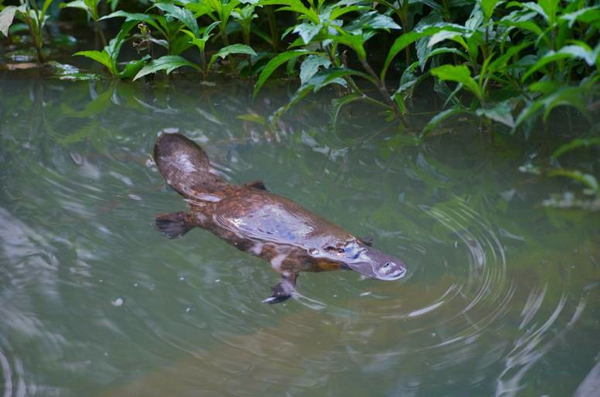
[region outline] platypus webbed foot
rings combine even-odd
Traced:
[[[282,278],[280,282],[272,288],[272,295],[261,302],[265,303],[274,304],[283,302],[290,298],[294,292],[296,283],[297,274],[290,275],[282,275]]]
[[[262,180],[256,180],[247,183],[243,186],[254,188],[256,189],[268,191],[267,187],[266,186]]]
[[[373,243],[373,237],[371,236],[363,236],[361,239],[362,242],[366,245],[370,247]]]
[[[154,225],[156,230],[157,230],[164,235],[172,239],[182,236],[194,227],[189,221],[186,213],[182,212],[178,212],[176,213],[163,214],[156,216]]]

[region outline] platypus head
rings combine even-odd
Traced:
[[[349,268],[358,272],[366,277],[389,281],[400,279],[406,275],[406,268],[404,263],[399,259],[395,258],[369,246],[361,243],[351,242],[346,245],[342,248],[337,248],[339,255],[343,258],[342,260]]]

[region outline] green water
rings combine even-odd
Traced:
[[[316,100],[297,107],[273,132],[234,116],[244,113],[273,111],[284,91],[270,101],[250,102],[248,86],[205,87],[192,82],[151,89],[139,85],[20,80],[0,80],[0,396],[598,396],[600,388],[600,215],[596,212],[551,209],[541,205],[551,194],[582,190],[571,181],[536,177],[517,170],[532,157],[530,148],[498,137],[493,144],[466,122],[459,133],[431,137],[419,146],[385,126],[372,109],[355,108],[342,116],[334,131],[322,101]],[[149,156],[155,137],[164,128],[183,132],[203,145],[218,170],[233,183],[262,179],[270,190],[293,199],[360,236],[372,236],[376,247],[405,261],[409,275],[396,283],[362,279],[353,271],[300,275],[297,297],[282,305],[261,304],[278,278],[266,262],[236,250],[205,231],[195,230],[177,240],[164,239],[151,226],[155,214],[185,209],[184,201],[165,187]]]

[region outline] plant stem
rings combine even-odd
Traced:
[[[486,59],[488,57],[489,53],[489,22],[490,24],[489,20],[487,25],[486,23],[485,29],[484,42],[483,54],[484,52],[484,59]]]
[[[106,37],[105,36],[103,32],[103,30],[100,26],[100,24],[97,20],[95,23],[96,27],[96,30],[99,35],[103,47],[106,47],[107,45]]]
[[[250,26],[248,26],[248,28],[242,30],[243,36],[243,38],[245,45],[250,46]],[[248,76],[251,77],[252,73],[252,55],[248,54]]]
[[[361,63],[363,67],[375,80],[377,84],[376,85],[381,94],[384,98],[389,107],[393,110],[394,114],[399,118],[405,128],[408,128],[408,122],[405,117],[401,112],[397,104],[390,96],[387,91],[385,84],[373,70],[370,66],[365,59],[360,59]]]
[[[203,75],[203,79],[206,80],[206,77],[208,72],[206,58],[205,51],[201,49],[200,54],[202,67]]]
[[[25,14],[25,20],[33,40],[36,51],[39,64],[44,64],[45,60],[42,51],[42,42],[40,41],[40,37],[38,37],[37,31],[34,26],[34,22],[33,22],[28,14]]]
[[[227,29],[227,25],[222,21],[221,20],[220,29],[221,35],[224,46],[229,46],[229,43],[226,30]]]
[[[275,52],[279,52],[280,45],[280,41],[277,27],[277,23],[273,9],[270,5],[264,9],[267,14],[270,32],[273,45]]]

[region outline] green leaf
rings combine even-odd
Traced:
[[[203,30],[202,31],[202,38],[208,39],[211,35],[212,36],[211,32],[218,26],[220,22],[218,21],[212,23]]]
[[[190,44],[191,43],[197,47],[201,53],[205,50],[206,43],[212,35],[211,33],[220,23],[220,21],[216,21],[211,24],[202,31],[201,37],[196,37],[194,33],[188,30],[184,29],[183,28],[182,32],[187,35],[191,38]]]
[[[309,94],[312,92],[313,88],[310,84],[305,86],[301,86],[294,94],[290,100],[287,104],[279,108],[272,116],[270,120],[271,124],[276,124],[277,120],[281,117],[282,114]]]
[[[525,81],[530,75],[550,63],[565,59],[582,59],[590,66],[594,65],[598,56],[597,52],[586,48],[581,45],[571,45],[561,48],[558,52],[550,51],[536,62],[522,77],[522,81]]]
[[[356,53],[360,61],[366,60],[366,52],[364,48],[364,43],[367,39],[361,35],[344,34],[340,36],[328,36],[337,43],[345,45],[353,49]]]
[[[386,15],[381,14],[375,10],[371,12],[367,12],[357,19],[356,19],[348,26],[348,30],[363,30],[367,29],[378,30],[401,29],[401,28],[393,19]]]
[[[318,25],[320,21],[319,15],[312,9],[305,7],[301,0],[265,0],[261,1],[261,5],[265,6],[272,5],[280,5],[284,7],[278,9],[278,11],[290,11],[295,12],[301,14],[300,18],[307,19],[314,23]]]
[[[204,37],[200,38],[195,37],[194,33],[188,30],[182,28],[182,32],[190,37],[190,43],[194,45],[198,48],[200,52],[204,52],[206,43],[210,37],[210,34],[208,37]],[[213,23],[218,25],[220,23],[218,20],[217,22]]]
[[[594,192],[598,192],[599,188],[598,183],[596,179],[593,175],[582,173],[581,171],[577,170],[556,169],[548,172],[548,175],[552,177],[561,176],[570,178],[583,184],[589,188]]]
[[[293,33],[298,33],[302,39],[305,44],[309,44],[314,37],[319,34],[323,26],[321,25],[316,25],[312,23],[303,23],[298,25],[294,28]]]
[[[189,48],[194,45],[187,36],[178,34],[172,40],[169,48],[170,52],[169,55],[179,55]]]
[[[136,25],[136,21],[131,21],[127,22],[124,22],[117,36],[110,41],[103,51],[107,53],[111,59],[111,73],[116,76],[118,73],[116,66],[117,59],[121,49],[122,45],[130,30]]]
[[[319,72],[312,77],[306,85],[314,87],[315,92],[326,86],[330,84],[335,83],[345,86],[345,81],[340,79],[345,76],[356,75],[370,80],[371,76],[365,74],[365,73],[350,69],[344,68],[330,68]]]
[[[351,93],[353,94],[346,95],[341,98],[332,100],[333,110],[333,116],[331,122],[332,127],[335,128],[340,111],[342,107],[353,102],[358,100],[363,99],[363,95],[356,93]]]
[[[484,16],[486,21],[489,21],[491,18],[495,9],[499,2],[499,0],[480,0],[480,4],[482,11],[483,9]]]
[[[275,57],[269,61],[261,73],[255,85],[253,93],[253,97],[255,98],[259,91],[266,81],[278,67],[292,59],[296,58],[300,56],[314,54],[318,53],[304,50],[292,50],[280,54]]]
[[[569,22],[569,28],[572,28],[575,22],[579,20],[584,23],[589,24],[600,20],[600,6],[596,6],[592,7],[587,7],[574,12],[562,15],[560,18]]]
[[[516,121],[516,125],[519,126],[524,122],[529,121],[533,116],[537,117],[536,115],[538,112],[544,105],[543,101],[537,100],[539,101],[534,101],[529,103],[523,108]]]
[[[429,58],[433,57],[433,56],[451,53],[451,54],[455,54],[461,57],[467,61],[469,61],[469,59],[468,55],[464,52],[456,48],[446,47],[439,47],[431,51],[426,55],[424,59],[420,59],[420,63],[421,65],[425,65]]]
[[[317,55],[310,55],[303,61],[300,67],[300,76],[301,84],[303,85],[308,82],[310,78],[311,78],[318,72],[320,67],[329,68],[331,64],[330,60],[323,56]]]
[[[93,60],[100,63],[106,67],[112,75],[118,74],[113,65],[112,59],[109,54],[105,51],[89,50],[91,51],[81,51],[72,55],[77,56],[83,56]]]
[[[354,6],[340,7],[337,5],[335,5],[329,16],[328,20],[332,21],[350,12],[360,11],[364,10],[369,9],[368,7],[358,6]]]
[[[487,20],[483,11],[479,3],[477,3],[473,8],[471,13],[469,17],[463,26],[470,31],[474,31],[480,28],[483,24]]]
[[[593,137],[591,138],[577,138],[566,144],[561,145],[555,152],[551,155],[552,159],[556,159],[565,154],[576,149],[581,148],[588,148],[594,146],[600,146],[600,138]]]
[[[538,0],[539,6],[543,9],[549,25],[553,25],[556,20],[556,15],[558,11],[559,3],[560,0]]]
[[[471,76],[470,70],[466,66],[462,65],[457,66],[453,65],[444,65],[439,67],[438,67],[431,70],[431,74],[442,80],[458,82],[475,94],[478,99],[483,99],[483,95],[479,86]]]
[[[414,86],[428,74],[424,74],[418,77],[413,73],[416,68],[419,64],[418,62],[414,62],[410,67],[406,68],[403,73],[400,80],[400,85],[396,91],[393,96],[395,99],[403,93],[410,89],[411,91]]]
[[[219,57],[223,59],[232,54],[244,54],[254,56],[256,56],[256,52],[250,47],[246,45],[240,44],[234,44],[222,48],[216,53],[212,56],[209,62],[208,67],[209,69]]]
[[[195,18],[199,18],[207,14],[209,14],[216,11],[209,4],[196,2],[187,2],[189,3],[185,4],[185,8],[192,12]]]
[[[427,46],[432,47],[437,44],[441,42],[449,39],[451,40],[457,37],[462,37],[464,34],[464,32],[457,31],[451,30],[443,30],[436,33],[430,38],[430,39]]]
[[[98,16],[96,3],[93,1],[76,0],[68,3],[61,3],[60,6],[62,8],[74,8],[83,10],[87,12],[90,18],[94,20],[98,20]]]
[[[539,92],[545,95],[549,95],[557,91],[562,87],[562,83],[558,81],[554,80],[543,80],[545,81],[540,81],[533,83],[528,87],[529,91],[534,92]]]
[[[544,32],[539,25],[532,21],[520,21],[516,22],[507,20],[500,23],[505,26],[513,27],[523,31],[530,31],[536,36],[541,38],[545,38]]]
[[[514,119],[512,115],[512,110],[507,101],[497,103],[494,107],[488,108],[480,108],[476,110],[476,115],[482,117],[482,116],[490,119],[505,125],[511,128],[515,128],[515,123]]]
[[[433,0],[409,0],[409,4],[418,3],[422,3],[428,6],[434,10],[438,12],[442,12],[443,11],[443,7],[435,1]],[[454,5],[450,5],[451,8]]]
[[[448,109],[439,113],[430,120],[424,128],[421,137],[429,133],[439,124],[445,120],[455,115],[464,113],[468,113],[467,109],[460,107],[455,107]]]
[[[538,14],[543,17],[546,21],[549,21],[549,17],[541,6],[535,3],[531,2],[523,3],[515,1],[513,1],[508,4],[508,7],[519,7],[525,9],[530,10]]]
[[[559,106],[572,106],[576,108],[586,117],[591,120],[591,118],[587,109],[585,101],[584,102],[585,94],[589,91],[583,87],[568,87],[561,89],[549,96],[541,100],[545,107],[543,116],[545,121],[553,109]]]
[[[151,58],[148,54],[141,59],[135,61],[131,61],[126,64],[124,70],[118,75],[122,79],[132,79],[143,67],[146,62]]]
[[[18,11],[18,7],[14,6],[6,6],[0,13],[0,31],[6,36],[8,36],[8,31],[14,19],[15,13]]]
[[[175,6],[175,5],[167,3],[155,3],[156,7],[165,12],[170,16],[180,21],[190,30],[196,35],[194,36],[199,36],[199,30],[198,25],[196,19],[192,13],[188,9]]]
[[[107,15],[102,17],[98,20],[112,19],[110,18],[125,17],[125,22],[132,21],[150,23],[154,23],[154,16],[150,14],[136,13],[130,13],[120,10]]]
[[[520,52],[534,43],[530,41],[525,41],[519,45],[511,46],[506,52],[506,53],[491,62],[488,68],[489,73],[494,73],[498,71],[505,71],[511,62],[508,62]]]
[[[146,75],[160,71],[164,69],[168,75],[174,70],[181,67],[185,66],[189,66],[198,70],[201,70],[198,65],[188,61],[180,56],[170,55],[156,59],[150,62],[141,69],[136,75],[133,80],[136,80]]]
[[[43,20],[49,7],[53,2],[55,0],[45,0],[42,7],[41,13],[41,17]]]
[[[587,66],[593,66],[596,62],[597,57],[598,59],[598,52],[590,49],[586,46],[580,45],[569,45],[560,49],[558,53],[570,54],[573,58],[577,58],[582,59],[589,65]]]
[[[393,59],[405,48],[419,39],[424,37],[429,36],[439,31],[439,28],[428,28],[420,32],[414,31],[402,34],[401,36],[397,38],[392,46],[389,51],[387,56],[380,76],[382,80],[385,80],[385,76],[388,69]]]

